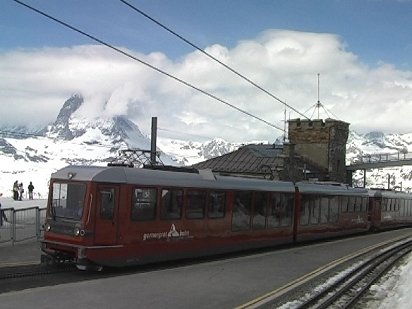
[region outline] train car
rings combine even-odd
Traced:
[[[44,237],[42,244],[42,261],[47,262],[75,262],[79,269],[98,268],[102,266],[124,266],[203,256],[339,236],[365,232],[372,228],[379,229],[410,225],[412,218],[412,204],[410,195],[392,192],[379,191],[369,192],[361,188],[352,188],[342,184],[274,181],[269,180],[215,175],[210,171],[182,172],[114,166],[109,167],[69,166],[54,173],[51,178]]]
[[[369,199],[370,219],[373,230],[383,230],[393,228],[403,227],[412,225],[412,196],[411,194],[399,191],[379,189],[374,189],[369,191]]]
[[[368,214],[368,190],[361,188],[355,188],[339,183],[316,183],[300,182],[296,184],[299,194],[299,207],[297,208],[300,213],[298,224],[296,231],[296,241],[314,240],[318,239],[336,237],[351,234],[366,232],[370,229],[370,222]]]
[[[100,167],[68,166],[51,175],[50,188],[44,238],[42,245],[42,261],[74,261],[79,269],[84,269],[102,266],[123,266],[175,259],[209,255],[274,245],[292,243],[295,237],[296,215],[295,208],[296,192],[294,183],[235,177],[218,176],[206,171],[192,173],[121,167]]]

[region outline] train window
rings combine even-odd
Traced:
[[[266,225],[266,217],[268,205],[267,194],[266,192],[256,192],[254,196],[254,205],[253,224],[253,228],[256,229],[264,229]]]
[[[84,203],[86,187],[85,184],[73,183],[60,183],[54,182],[52,189],[52,206],[51,211],[53,216],[69,218],[78,220],[82,218],[83,212]]]
[[[305,225],[309,224],[309,218],[310,210],[312,209],[313,199],[311,196],[307,195],[302,195],[302,203],[301,212],[300,223],[301,225]]]
[[[200,219],[204,218],[205,214],[206,196],[206,192],[202,191],[188,190],[187,193],[186,217],[190,219]]]
[[[313,199],[312,208],[310,212],[310,224],[318,224],[320,220],[320,197],[314,197]]]
[[[281,204],[282,202],[280,193],[271,193],[270,197],[269,210],[267,221],[268,221],[267,224],[268,228],[273,228],[278,227],[280,226],[281,218]]]
[[[153,188],[135,188],[134,191],[132,205],[132,209],[131,216],[132,220],[138,221],[142,221],[153,220],[156,214],[156,196],[157,190]]]
[[[341,199],[341,197],[335,196],[333,197],[331,197],[329,201],[329,222],[334,223],[338,221],[339,215],[339,202]]]
[[[349,197],[348,208],[348,212],[353,212],[355,211],[356,197]]]
[[[280,195],[281,199],[281,226],[288,226],[292,225],[292,218],[293,214],[294,200],[293,195],[287,194],[282,194]]]
[[[362,207],[361,211],[364,212],[368,211],[368,198],[362,198]]]
[[[406,215],[406,200],[402,199],[400,201],[400,210],[399,210],[401,214],[402,217],[405,217]]]
[[[248,230],[250,227],[251,203],[252,192],[240,191],[235,193],[234,197],[234,201],[232,217],[232,230],[237,231]]]
[[[182,190],[178,189],[162,189],[161,194],[162,192],[161,207],[161,219],[180,219],[182,214],[183,194]]]
[[[354,211],[357,212],[361,212],[362,210],[362,198],[360,197],[354,197]]]
[[[350,200],[349,197],[346,196],[342,196],[341,199],[341,212],[348,212],[349,210],[349,204]]]
[[[114,215],[115,202],[114,195],[114,189],[106,189],[102,191],[100,191],[100,199],[101,203],[100,210],[100,217],[103,219],[113,219]]]
[[[382,206],[382,211],[387,211],[388,209],[388,200],[387,198],[383,198],[381,208]]]
[[[211,218],[222,218],[225,216],[226,202],[226,193],[221,191],[213,191],[209,193],[208,200],[208,217]]]
[[[321,197],[320,200],[320,222],[323,223],[327,223],[329,220],[329,199],[326,197]]]

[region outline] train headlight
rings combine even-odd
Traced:
[[[80,229],[76,227],[74,230],[74,234],[75,236],[79,236],[80,234]]]
[[[81,229],[77,227],[75,227],[74,230],[74,235],[77,236],[84,236],[85,234],[85,230]]]
[[[51,230],[51,227],[49,223],[46,223],[44,227],[44,229],[47,233],[48,232]]]

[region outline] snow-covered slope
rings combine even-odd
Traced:
[[[137,125],[123,116],[109,117],[101,116],[97,117],[83,116],[81,108],[84,102],[81,95],[75,94],[64,103],[55,121],[47,127],[31,131],[24,127],[0,128],[2,134],[0,138],[0,192],[7,196],[11,195],[12,186],[15,181],[22,182],[27,192],[27,186],[31,180],[35,187],[36,197],[44,197],[47,193],[49,176],[58,169],[70,164],[105,165],[117,157],[121,149],[137,149],[150,150],[151,144],[150,139],[142,134]],[[221,139],[217,139],[204,143],[171,140],[158,138],[158,149],[162,153],[160,159],[164,164],[173,165],[189,165],[235,150],[239,145],[230,144]]]
[[[220,138],[216,138],[210,141],[204,143],[169,139],[164,139],[160,138],[158,141],[158,147],[168,155],[175,158],[176,162],[180,165],[192,165],[199,162],[231,152],[237,149],[242,144],[237,144],[229,143]]]
[[[76,94],[66,101],[60,111],[54,123],[29,135],[25,128],[1,128],[1,132],[9,132],[0,138],[0,192],[6,195],[10,195],[13,181],[23,182],[25,189],[31,180],[35,187],[35,192],[43,196],[47,193],[48,180],[51,173],[64,166],[71,164],[88,164],[105,165],[117,156],[119,149],[135,148],[150,149],[150,140],[141,133],[139,129],[134,123],[123,117],[99,117],[94,118],[82,116],[79,110],[83,103],[83,98]],[[170,158],[162,157],[162,161],[173,162]]]
[[[381,132],[372,132],[362,135],[352,132],[350,132],[347,144],[347,164],[354,162],[360,157],[367,155],[382,154],[400,154],[401,158],[404,154],[412,152],[412,133],[402,134],[385,134]],[[410,191],[412,190],[412,166],[403,166],[381,169],[375,169],[366,172],[366,187],[373,187],[388,188],[388,182],[391,189],[395,188]],[[353,176],[354,185],[363,186],[363,172],[357,171]]]
[[[0,128],[0,192],[7,196],[11,195],[11,187],[16,180],[23,183],[26,190],[29,182],[33,181],[37,195],[44,197],[47,193],[48,182],[51,173],[64,166],[71,164],[86,164],[105,165],[117,157],[119,149],[150,149],[150,139],[142,134],[137,125],[126,118],[121,116],[113,117],[91,117],[82,115],[81,108],[83,103],[83,98],[76,94],[66,101],[60,111],[54,123],[44,128],[28,130],[26,127]],[[163,163],[177,165],[191,165],[235,150],[243,144],[263,142],[242,141],[242,143],[230,143],[218,138],[203,143],[197,142],[157,138],[157,145],[162,154],[161,159]],[[373,132],[361,135],[351,131],[347,145],[347,163],[352,162],[361,156],[378,153],[394,153],[398,151],[412,151],[412,134],[385,134],[378,132]],[[411,177],[412,167],[402,167],[382,170],[368,171],[367,176],[367,185],[386,187],[390,175],[391,186],[401,186],[405,189],[412,188],[412,182]],[[354,175],[355,185],[363,186],[363,174],[359,172]],[[275,142],[281,143],[280,139]]]

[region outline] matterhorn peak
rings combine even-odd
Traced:
[[[55,122],[55,124],[58,123],[63,122],[67,122],[68,120],[75,111],[82,105],[84,101],[83,97],[79,94],[74,94],[67,100],[65,102],[59,113]]]
[[[46,135],[50,137],[61,138],[66,140],[70,140],[74,138],[74,137],[69,127],[69,121],[73,114],[84,102],[83,97],[79,94],[74,94],[67,100],[66,100],[57,117],[55,121],[48,129]]]

